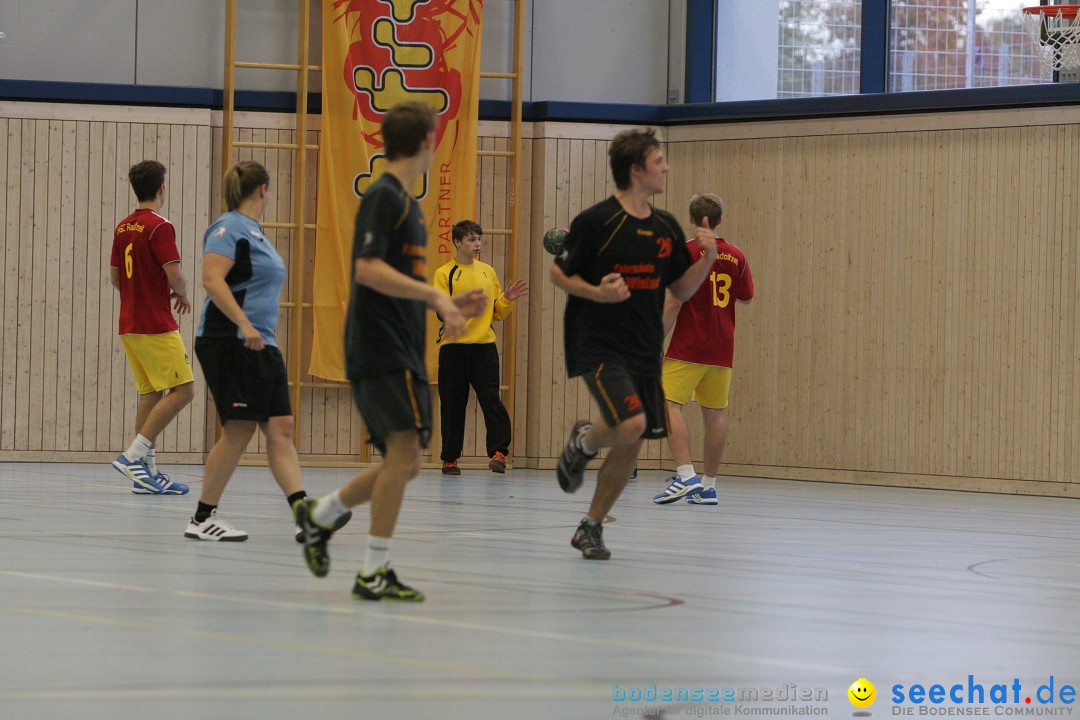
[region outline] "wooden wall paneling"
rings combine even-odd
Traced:
[[[207,175],[197,166],[197,127],[175,125],[172,129],[171,145],[178,150],[172,153],[170,166],[166,179],[166,187],[171,196],[163,213],[174,225],[177,247],[180,257],[180,266],[187,282],[188,295],[194,310],[186,315],[177,315],[180,334],[191,363],[195,363],[193,343],[193,319],[196,315],[195,294],[199,279],[193,274],[194,266],[192,252],[196,230],[195,202],[198,195],[198,177]],[[163,442],[157,442],[157,452],[201,452],[201,446],[196,448],[192,440],[192,407],[183,409],[169,426],[170,432]],[[181,190],[175,193],[169,183],[170,176],[173,185]],[[195,386],[196,395],[206,386]]]
[[[113,233],[112,200],[116,190],[111,178],[111,166],[114,161],[116,151],[117,123],[96,122],[91,137],[91,170],[90,193],[88,200],[88,219],[96,270],[92,276],[88,275],[88,295],[94,304],[96,323],[88,328],[95,341],[92,347],[88,347],[87,373],[95,379],[87,396],[90,406],[84,409],[84,417],[89,431],[86,450],[94,451],[108,446],[111,382],[111,356],[113,349],[110,330],[115,331],[109,301],[114,290],[109,282]]]
[[[531,256],[535,261],[530,272],[530,282],[535,296],[531,308],[529,327],[529,352],[523,354],[527,356],[529,364],[528,380],[529,414],[532,420],[527,426],[527,440],[531,456],[538,458],[552,458],[550,438],[553,426],[551,400],[556,380],[552,370],[555,358],[554,337],[555,290],[548,275],[551,259],[544,251],[540,242],[531,246]],[[533,170],[531,230],[533,237],[541,239],[547,227],[555,226],[555,143],[542,138],[533,141]]]
[[[1065,457],[1063,478],[1072,483],[1080,471],[1080,425],[1074,413],[1077,394],[1075,383],[1077,360],[1080,356],[1080,334],[1077,330],[1080,314],[1077,290],[1080,286],[1080,248],[1078,244],[1077,229],[1080,225],[1080,214],[1077,210],[1080,199],[1080,162],[1072,150],[1080,145],[1080,126],[1069,126],[1059,142],[1059,158],[1063,159],[1066,170],[1057,186],[1052,189],[1053,196],[1058,197],[1062,213],[1060,225],[1064,250],[1069,261],[1065,265],[1069,272],[1062,280],[1062,308],[1058,315],[1062,320],[1062,341],[1058,347],[1061,364],[1058,383],[1069,388],[1063,394],[1064,398],[1072,398],[1072,404],[1062,406],[1062,412],[1067,416],[1062,428]]]
[[[118,448],[128,442],[134,413],[134,388],[130,386],[130,374],[122,347],[117,336],[118,294],[110,284],[107,277],[102,289],[103,308],[112,332],[103,328],[102,337],[110,338],[101,344],[108,347],[108,381],[106,391],[100,399],[103,405],[105,426],[109,430],[99,447]],[[133,164],[131,146],[140,127],[125,123],[119,123],[116,131],[114,153],[106,159],[105,181],[110,189],[106,204],[103,208],[103,220],[109,224],[107,247],[111,247],[111,241],[117,222],[131,212],[130,202],[131,190],[125,176],[127,169]],[[135,156],[141,155],[141,132],[138,133],[140,151]]]
[[[1037,314],[1033,312],[1040,304],[1038,295],[1031,283],[1034,270],[1031,256],[1015,253],[1015,244],[1007,242],[1007,238],[1021,238],[1021,224],[1026,217],[1038,226],[1036,218],[1031,217],[1033,197],[1017,195],[1009,189],[1011,182],[1002,183],[1002,206],[1005,212],[1006,232],[997,238],[995,243],[1000,271],[1000,284],[1008,289],[1004,311],[1008,317],[1008,339],[1010,352],[1017,364],[1011,366],[1007,364],[1000,368],[1002,385],[1008,390],[1001,412],[1017,430],[1009,439],[1014,476],[1028,480],[1040,478],[1043,465],[1039,458],[1043,442],[1038,413],[1033,411],[1031,403],[1037,376],[1042,372],[1041,359],[1037,352],[1040,339],[1035,333],[1039,330]],[[1006,134],[1009,139],[1007,164],[1030,183],[1037,183],[1036,174],[1024,158],[1024,146],[1029,146],[1034,133],[1028,128],[1017,128]],[[1037,242],[1039,255],[1043,255],[1051,249],[1044,234]]]
[[[30,390],[27,400],[30,404],[30,421],[28,429],[28,449],[43,450],[42,436],[44,431],[44,406],[43,402],[45,366],[49,359],[49,349],[46,336],[47,296],[49,248],[48,236],[49,220],[47,212],[49,184],[49,121],[35,121],[35,167],[33,191],[34,211],[33,223],[34,263],[31,320],[34,329],[28,360],[30,367]]]
[[[1028,393],[1022,396],[1034,415],[1033,426],[1036,432],[1036,445],[1031,458],[1034,466],[1033,479],[1041,481],[1058,481],[1050,472],[1051,416],[1054,402],[1051,383],[1053,372],[1053,329],[1051,325],[1053,276],[1047,261],[1060,254],[1059,238],[1054,234],[1053,207],[1048,203],[1050,177],[1058,168],[1038,162],[1037,158],[1044,152],[1052,153],[1055,134],[1052,128],[1041,127],[1031,129],[1031,144],[1020,148],[1020,160],[1027,163],[1033,178],[1033,193],[1028,198],[1030,212],[1036,214],[1037,222],[1025,224],[1022,217],[1015,236],[1022,239],[1034,230],[1042,240],[1042,252],[1024,257],[1028,272],[1025,285],[1019,296],[1020,303],[1027,303],[1029,322],[1024,324],[1031,341],[1025,344],[1027,351],[1026,363],[1038,364],[1037,371],[1030,376],[1031,382]]]
[[[1071,482],[1077,471],[1078,425],[1070,410],[1076,406],[1077,398],[1073,372],[1077,355],[1077,335],[1075,331],[1075,320],[1078,316],[1075,291],[1080,275],[1077,271],[1077,264],[1080,260],[1075,229],[1080,218],[1073,210],[1076,206],[1075,183],[1080,181],[1077,171],[1079,165],[1072,150],[1076,147],[1077,136],[1076,127],[1059,126],[1055,128],[1056,146],[1050,156],[1060,162],[1060,173],[1053,177],[1052,185],[1046,190],[1048,201],[1056,210],[1055,222],[1051,230],[1058,241],[1059,252],[1054,269],[1054,294],[1055,304],[1052,309],[1052,323],[1055,328],[1053,339],[1053,394],[1052,405],[1054,418],[1052,440],[1056,465],[1052,465],[1055,479],[1064,482]]]
[[[33,271],[18,273],[18,321],[14,410],[15,409],[14,450],[28,450],[31,416],[30,381],[31,375],[30,359],[32,355],[31,343],[34,336],[33,299],[34,275]],[[37,244],[34,228],[35,177],[37,172],[37,121],[30,119],[21,121],[21,181],[18,216],[20,220],[17,232],[19,268],[34,268],[34,255]]]
[[[553,324],[552,367],[554,392],[551,403],[551,421],[548,440],[548,457],[557,457],[573,422],[567,423],[567,416],[575,413],[567,411],[577,406],[576,392],[579,381],[575,379],[567,381],[566,375],[563,324],[568,297],[565,292],[555,288],[553,311],[548,321]],[[556,162],[553,173],[556,190],[555,202],[556,216],[551,226],[568,227],[572,215],[570,205],[570,169],[569,164],[571,139],[559,139],[554,141]],[[566,405],[569,397],[570,405]]]
[[[0,205],[3,209],[3,221],[0,232],[4,242],[3,286],[0,290],[0,312],[2,331],[0,338],[0,450],[10,450],[14,446],[16,357],[15,353],[18,343],[18,284],[19,267],[18,262],[21,177],[20,170],[21,138],[21,124],[18,120],[5,118],[0,121],[0,167],[2,177]]]
[[[926,258],[928,249],[923,242],[912,241],[911,236],[925,237],[930,199],[924,192],[928,175],[926,152],[926,138],[925,134],[905,133],[905,140],[910,143],[911,157],[911,171],[908,175],[905,191],[910,198],[907,215],[901,222],[908,226],[907,236],[900,241],[903,252],[902,276],[908,286],[907,299],[897,310],[909,313],[906,333],[914,352],[902,355],[904,379],[903,386],[910,395],[906,406],[909,425],[909,437],[903,466],[910,472],[919,472],[925,465],[926,450],[922,445],[923,430],[929,419],[926,395],[929,382],[925,372],[932,365],[927,338],[930,329],[924,303],[931,290],[930,277],[926,271]]]
[[[1018,307],[1014,304],[1018,265],[1014,259],[1006,269],[1003,257],[1002,237],[1012,236],[1012,213],[1016,198],[1011,198],[1005,203],[1005,183],[1002,174],[1017,171],[1010,149],[1016,131],[1010,127],[998,130],[999,138],[995,144],[998,154],[994,193],[990,200],[992,207],[992,234],[980,239],[980,252],[986,255],[990,271],[988,279],[991,302],[988,324],[986,365],[989,409],[999,428],[991,435],[997,437],[989,441],[996,452],[996,464],[999,469],[1014,477],[1017,464],[1016,435],[1027,436],[1027,429],[1018,427],[1016,420],[1023,417],[1017,413],[1023,410],[1014,404],[1013,389],[1021,379],[1022,369],[1016,365],[1017,348],[1015,333]]]
[[[529,343],[532,331],[532,307],[542,289],[532,278],[534,251],[540,243],[531,226],[532,173],[528,169],[532,167],[532,141],[523,137],[517,151],[520,155],[517,204],[519,234],[518,243],[518,265],[513,270],[515,279],[523,279],[529,282],[530,294],[517,302],[516,335],[515,367],[511,371],[515,373],[515,403],[512,414],[514,426],[511,450],[514,458],[515,465],[525,467],[531,454],[526,428],[530,418],[529,393]],[[543,250],[539,249],[539,254],[535,256],[539,262],[542,258]]]
[[[81,451],[82,421],[82,408],[86,383],[83,359],[85,345],[86,313],[85,278],[87,255],[87,233],[85,196],[88,156],[87,123],[71,121],[65,124],[65,157],[71,154],[72,164],[65,172],[66,197],[65,204],[69,217],[65,225],[68,240],[64,253],[71,265],[61,289],[62,308],[66,301],[66,313],[61,309],[61,323],[67,338],[66,358],[68,369],[67,381],[58,388],[61,394],[57,401],[65,404],[62,423],[64,435],[62,444],[58,433],[58,446],[67,451]]]
[[[200,127],[196,132],[193,158],[185,158],[185,177],[197,173],[191,196],[185,200],[185,229],[182,244],[184,257],[183,261],[193,302],[186,341],[195,381],[195,396],[188,410],[191,426],[190,444],[189,451],[195,453],[207,453],[213,444],[206,441],[214,428],[212,417],[211,402],[202,371],[194,350],[195,338],[206,295],[201,282],[203,234],[214,218],[210,191],[219,166],[213,160],[213,133],[210,128]]]
[[[510,157],[493,158],[493,194],[491,199],[492,209],[491,227],[510,228],[511,224],[507,210],[509,197],[512,190],[509,186],[509,171]],[[517,242],[519,253],[522,246],[522,238],[514,238],[508,235],[487,238],[486,243],[491,253],[491,263],[495,269],[502,288],[518,277],[518,269],[508,265],[510,243]],[[514,368],[507,368],[506,357],[507,327],[505,320],[494,323],[500,363],[499,386],[508,386],[509,382],[507,375]],[[514,302],[511,309],[519,328],[523,327],[518,316],[527,306],[527,297]],[[487,457],[486,436],[486,423],[480,423],[484,432],[477,434],[477,448],[485,459]],[[505,152],[511,149],[509,138],[494,137],[492,146],[494,150]],[[501,392],[501,399],[505,407],[508,399],[507,392]],[[515,408],[508,408],[508,412],[512,414]]]
[[[817,134],[806,124],[715,127],[716,139],[686,139],[666,145],[672,165],[668,191],[656,201],[684,220],[686,196],[692,191],[717,190],[727,203],[723,233],[745,249],[757,277],[758,301],[740,309],[728,461],[732,470],[793,476],[1074,494],[1080,432],[1073,386],[1080,352],[1076,191],[1080,168],[1074,152],[1080,125],[1059,119],[1043,124],[1033,112],[1014,122],[919,126],[898,118],[860,129],[857,122],[825,124]],[[202,231],[219,212],[218,128],[155,118],[135,122],[34,112],[0,120],[3,285],[0,336],[0,450],[22,457],[112,453],[129,441],[137,400],[116,331],[117,297],[107,280],[113,225],[134,207],[125,172],[132,163],[155,155],[170,167],[167,215],[174,222],[197,310],[180,321],[189,348],[204,296],[199,281]],[[539,235],[610,193],[606,139],[591,137],[595,128],[573,129],[549,123],[524,142],[524,226],[520,269],[506,268],[504,238],[489,238],[486,256],[506,283],[518,272],[530,280],[531,296],[519,303],[515,456],[520,464],[552,467],[574,418],[597,413],[581,381],[566,379],[562,351],[563,294],[552,287]],[[362,437],[347,391],[319,390],[304,395],[306,454],[314,458],[356,454]],[[163,452],[204,453],[213,442],[213,414],[204,390],[161,438]],[[498,190],[505,178],[504,160],[491,158],[481,168],[478,217],[489,228],[507,224]],[[274,213],[285,215],[280,195],[290,184],[290,151],[245,151],[239,154],[273,164]],[[662,466],[670,459],[665,442],[645,447],[645,466]],[[482,456],[484,428],[474,409],[469,423],[472,452]],[[275,127],[246,127],[237,135],[286,139],[291,132]],[[695,455],[700,459],[699,411],[687,409]],[[482,147],[502,149],[507,141],[497,133],[484,136]],[[288,253],[287,231],[274,231],[274,243]]]
[[[926,185],[927,201],[926,236],[925,249],[927,261],[924,267],[930,289],[924,299],[922,316],[927,324],[928,353],[931,357],[931,367],[926,379],[927,412],[921,435],[924,473],[926,468],[943,466],[944,460],[942,447],[944,420],[947,411],[944,395],[946,362],[944,352],[945,335],[943,315],[948,280],[947,269],[946,215],[949,198],[946,190],[948,174],[945,162],[946,157],[943,133],[930,133],[927,139],[928,164]]]

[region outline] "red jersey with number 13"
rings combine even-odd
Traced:
[[[754,290],[751,272],[743,252],[738,248],[722,239],[717,239],[718,255],[707,277],[693,296],[683,303],[678,315],[666,356],[672,359],[699,364],[732,368],[735,326],[735,300],[752,300]],[[695,262],[704,254],[704,249],[692,240],[686,244]]]
[[[160,334],[178,330],[178,324],[172,313],[170,302],[171,291],[164,266],[180,260],[173,224],[149,208],[137,209],[117,225],[112,249],[111,266],[119,269],[120,285],[119,334]]]

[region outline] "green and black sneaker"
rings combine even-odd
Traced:
[[[377,601],[422,602],[425,598],[424,594],[401,583],[398,579],[394,570],[386,567],[380,567],[371,576],[364,576],[358,573],[352,593],[354,598],[364,600]]]
[[[308,567],[316,577],[324,577],[329,573],[330,565],[330,560],[327,548],[327,543],[335,531],[345,524],[340,521],[335,528],[325,528],[315,522],[312,515],[317,500],[307,497],[296,501],[292,507],[296,523],[298,528],[297,539],[303,542],[303,554]]]

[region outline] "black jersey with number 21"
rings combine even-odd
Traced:
[[[628,214],[617,199],[613,196],[580,213],[573,221],[563,247],[555,262],[567,276],[578,275],[595,286],[609,273],[620,273],[630,292],[630,298],[618,303],[599,303],[572,295],[568,298],[564,319],[565,354],[568,374],[573,377],[589,371],[604,363],[621,365],[634,375],[660,377],[662,364],[662,314],[667,286],[682,276],[692,263],[683,232],[671,213],[654,208],[648,218],[640,219]]]

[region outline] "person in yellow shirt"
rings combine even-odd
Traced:
[[[455,249],[454,257],[435,272],[433,284],[452,297],[480,288],[493,300],[480,316],[467,319],[465,333],[446,343],[441,329],[436,343],[440,344],[438,379],[441,406],[442,470],[443,475],[460,475],[458,460],[462,451],[466,413],[470,386],[475,390],[484,418],[486,429],[486,447],[490,469],[497,473],[505,472],[511,429],[509,416],[501,400],[499,378],[500,364],[492,322],[507,317],[514,301],[528,293],[527,282],[513,281],[503,290],[493,267],[479,260],[483,231],[480,225],[470,220],[464,220],[453,226],[451,236]]]

